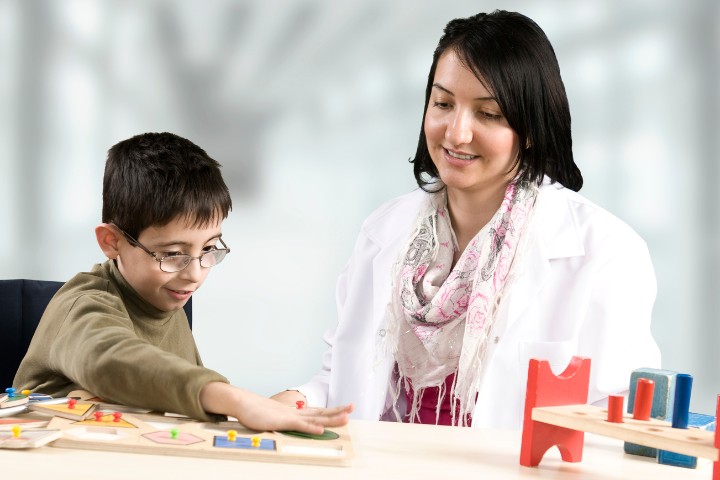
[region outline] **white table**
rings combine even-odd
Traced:
[[[31,450],[14,450],[0,449],[0,477],[5,478],[91,479],[152,479],[193,480],[241,478],[250,480],[261,479],[321,479],[343,480],[417,479],[496,480],[526,478],[581,479],[587,480],[598,479],[712,479],[712,462],[699,458],[697,470],[658,465],[651,459],[624,455],[622,441],[586,434],[582,463],[563,463],[556,448],[551,448],[538,468],[531,468],[519,466],[520,431],[489,430],[361,421],[351,421],[350,429],[355,451],[355,461],[352,467],[328,467],[105,452],[64,449],[47,446]]]

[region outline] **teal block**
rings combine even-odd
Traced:
[[[657,459],[659,464],[674,466],[693,469],[697,468],[697,457],[676,453],[664,450],[659,450]]]
[[[633,413],[637,380],[640,378],[646,378],[651,380],[655,383],[653,397],[653,401],[651,411],[651,417],[657,419],[667,421],[671,420],[674,404],[674,400],[675,380],[678,372],[663,369],[645,368],[635,369],[631,374],[627,411],[630,415]],[[624,442],[624,449],[625,453],[653,458],[657,458],[657,449],[628,442]]]

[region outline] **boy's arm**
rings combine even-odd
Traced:
[[[352,405],[328,409],[324,408],[320,409],[310,408],[296,409],[237,387],[222,382],[210,382],[204,386],[200,393],[200,401],[204,409],[209,412],[223,414],[237,418],[240,423],[249,428],[262,431],[287,430],[295,430],[315,434],[321,434],[326,426],[339,426],[347,423],[349,414],[352,410]]]

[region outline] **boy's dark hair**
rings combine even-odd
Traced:
[[[220,164],[209,156],[204,150],[188,140],[171,133],[144,133],[120,142],[109,149],[104,172],[102,222],[114,223],[136,239],[145,228],[152,226],[162,226],[179,217],[186,219],[191,226],[204,227],[214,221],[227,218],[232,206],[230,194],[220,172]]]
[[[542,183],[544,175],[576,192],[582,187],[583,177],[573,158],[570,109],[555,52],[544,32],[534,21],[518,13],[497,10],[489,14],[481,13],[471,17],[452,20],[447,25],[434,53],[426,90],[425,105],[416,155],[412,160],[416,181],[423,190],[437,182],[439,174],[429,154],[424,129],[425,117],[439,58],[448,50],[453,50],[460,59],[495,97],[511,128],[518,134],[520,141],[519,172],[521,180]]]

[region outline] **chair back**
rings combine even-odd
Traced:
[[[64,282],[20,279],[13,280],[0,280],[0,392],[11,386],[16,372],[29,346],[30,342],[48,303]],[[191,329],[192,327],[192,308],[190,299],[184,307]]]

